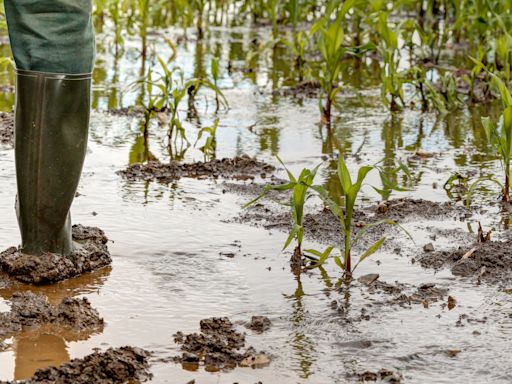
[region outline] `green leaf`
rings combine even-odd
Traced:
[[[336,256],[335,255],[334,260],[336,264],[337,265],[343,270],[345,270],[345,265],[341,259],[340,257]]]
[[[380,239],[375,243],[365,252],[360,256],[359,260],[355,266],[354,265],[353,271],[356,269],[359,264],[367,258],[372,255],[379,250],[386,240],[386,237],[383,237]]]

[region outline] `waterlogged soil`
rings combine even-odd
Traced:
[[[0,253],[0,271],[16,279],[25,283],[38,284],[50,284],[101,268],[105,267],[111,264],[112,260],[107,245],[108,239],[100,228],[92,227],[87,227],[80,225],[74,225],[72,228],[72,236],[75,243],[76,250],[69,256],[64,256],[59,254],[49,253],[39,256],[26,254],[16,247],[12,247]]]
[[[362,207],[356,209],[353,216],[354,235],[366,225],[376,223],[385,219],[394,221],[400,224],[418,220],[446,219],[463,221],[472,216],[471,212],[463,207],[449,202],[438,203],[420,199],[400,198],[372,205],[366,208]],[[339,220],[328,208],[313,213],[306,213],[304,217],[304,226],[305,236],[310,239],[328,245],[341,245],[343,241],[340,229]],[[244,210],[234,221],[260,226],[266,229],[278,229],[284,231],[289,231],[292,225],[290,213],[279,207],[276,213],[276,207],[268,202],[267,198],[267,204],[261,202]],[[363,238],[364,244],[374,242],[388,230],[393,228],[388,224],[383,224],[367,229],[367,235]],[[254,185],[247,188],[248,194],[258,193],[263,189]],[[244,186],[239,184],[237,188],[231,184],[228,190],[240,192],[244,190]],[[276,198],[287,200],[281,196]]]
[[[19,332],[25,327],[39,327],[47,325],[52,325],[57,327],[62,327],[72,331],[77,334],[84,333],[89,335],[94,332],[101,332],[103,329],[104,322],[95,309],[93,309],[87,298],[78,299],[74,298],[64,298],[59,304],[55,305],[49,302],[47,297],[41,294],[35,294],[31,292],[18,292],[13,294],[10,299],[11,303],[11,311],[7,313],[0,313],[0,336],[4,339],[8,336]]]
[[[165,184],[179,179],[183,177],[196,178],[227,178],[239,180],[251,180],[258,176],[264,179],[275,170],[274,166],[257,160],[246,155],[233,158],[214,159],[210,161],[189,163],[182,163],[175,161],[164,163],[153,161],[147,163],[130,165],[127,169],[117,172],[123,177],[129,180],[150,181],[157,181]]]
[[[147,381],[151,376],[148,369],[150,365],[148,361],[150,353],[140,348],[126,347],[119,348],[111,348],[104,352],[95,352],[81,359],[74,359],[68,363],[57,367],[52,367],[38,370],[30,379],[13,382],[11,383],[38,384],[63,383],[89,384],[93,383],[104,384],[120,384]],[[3,384],[8,384],[11,382],[0,382]]]
[[[181,356],[177,356],[174,360],[190,368],[202,365],[208,370],[217,369],[232,369],[238,366],[245,367],[262,367],[270,364],[270,358],[263,353],[257,353],[255,349],[251,346],[247,347],[246,344],[245,334],[236,330],[232,322],[227,318],[209,318],[200,321],[200,333],[183,334],[183,332],[178,332],[174,337],[174,342],[182,346],[180,348],[183,352]],[[268,319],[260,317],[256,319],[253,317],[249,325],[257,328],[260,333],[270,326]]]
[[[446,268],[450,269],[451,273],[456,276],[470,278],[479,283],[483,281],[507,286],[511,278],[512,266],[512,242],[510,241],[488,241],[481,243],[475,243],[468,247],[460,247],[454,250],[446,250],[434,252],[426,252],[417,259],[423,267],[437,269]]]

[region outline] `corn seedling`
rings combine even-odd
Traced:
[[[499,123],[494,122],[489,118],[481,118],[485,131],[488,140],[500,156],[505,175],[505,180],[502,186],[502,200],[505,202],[510,202],[510,181],[511,173],[510,164],[512,152],[512,96],[505,83],[497,76],[491,73],[492,81],[498,90],[501,97],[502,103],[504,109]]]
[[[341,72],[343,64],[342,60],[345,55],[351,51],[344,46],[345,33],[342,25],[346,14],[356,2],[355,0],[346,0],[341,7],[335,1],[331,1],[328,5],[324,17],[311,28],[311,35],[319,34],[317,41],[317,45],[322,57],[320,78],[320,82],[325,98],[325,103],[320,99],[320,107],[322,114],[322,122],[330,127],[331,121],[332,109],[336,102],[336,96],[341,90],[339,82]],[[330,20],[331,15],[336,11],[336,16],[334,21]]]
[[[194,78],[185,81],[182,71],[178,68],[170,68],[161,58],[157,58],[164,73],[156,80],[153,79],[153,72],[149,70],[147,77],[143,82],[146,88],[148,103],[143,105],[145,112],[145,126],[147,127],[153,115],[158,112],[166,113],[169,117],[169,124],[167,133],[168,139],[168,146],[171,153],[173,147],[177,146],[179,140],[183,148],[183,144],[188,148],[190,144],[187,138],[185,129],[181,121],[179,114],[179,109],[181,104],[187,97],[192,88],[196,93],[200,88],[204,87],[212,90],[221,97],[222,102],[228,104],[223,94],[214,84],[207,80]],[[158,93],[153,93],[155,89]]]
[[[213,83],[216,88],[218,89],[219,72],[219,58],[215,57],[211,59],[211,74],[213,79]],[[220,105],[219,97],[219,93],[215,91],[216,111],[220,110],[219,109]]]
[[[359,169],[356,181],[353,183],[350,173],[344,160],[342,154],[339,155],[337,174],[342,187],[342,196],[343,205],[331,198],[325,188],[321,186],[312,186],[319,196],[339,220],[343,241],[343,246],[339,248],[343,250],[342,256],[334,256],[334,261],[343,271],[346,278],[350,280],[353,273],[359,264],[379,250],[386,240],[385,236],[378,240],[361,254],[357,263],[353,267],[352,262],[352,251],[357,243],[367,231],[371,227],[382,224],[399,225],[391,220],[384,220],[374,223],[366,225],[353,237],[352,232],[354,210],[357,199],[364,181],[369,173],[376,168],[372,166],[364,166]],[[332,250],[326,249],[322,255],[321,259],[327,259]]]
[[[310,34],[303,31],[293,31],[291,39],[283,41],[287,45],[294,55],[295,67],[298,73],[298,79],[301,83],[304,79],[305,75],[305,68],[306,60],[305,58],[309,41],[311,38]]]
[[[291,173],[279,157],[277,157],[278,161],[282,164],[286,171],[289,179],[287,183],[276,185],[266,185],[259,196],[245,205],[245,207],[251,206],[272,191],[291,193],[291,196],[288,205],[291,211],[292,221],[292,227],[288,237],[284,243],[283,250],[287,249],[294,240],[296,241],[296,246],[291,260],[294,272],[299,272],[303,263],[303,256],[302,245],[304,234],[304,207],[306,202],[312,195],[312,186],[319,167],[319,165],[313,169],[303,169],[297,177]]]
[[[398,70],[399,59],[398,54],[399,49],[398,44],[398,39],[399,31],[391,29],[388,24],[386,13],[380,13],[378,25],[378,32],[381,40],[379,45],[379,49],[384,65],[382,73],[382,81],[381,96],[384,103],[388,106],[391,111],[395,111],[399,110],[404,106],[403,81],[402,77]]]
[[[216,138],[216,134],[219,123],[219,119],[216,119],[211,127],[205,127],[200,130],[197,137],[195,145],[201,140],[204,134],[208,135],[206,138],[205,143],[199,148],[204,154],[206,158],[214,159],[216,155],[217,142]]]

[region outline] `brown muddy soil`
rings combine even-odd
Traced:
[[[494,283],[510,281],[510,277],[512,270],[512,241],[489,241],[482,243],[476,243],[468,247],[460,247],[454,250],[447,250],[435,252],[426,252],[417,258],[421,265],[426,268],[433,268],[437,270],[444,268],[450,268],[453,275],[463,277],[467,277],[476,278],[478,282],[482,280],[487,282]]]
[[[49,384],[53,383],[66,384],[118,384],[140,382],[147,381],[151,376],[148,370],[149,366],[148,360],[150,353],[140,348],[129,347],[111,348],[104,352],[95,352],[81,359],[74,359],[69,362],[58,367],[51,367],[44,369],[38,369],[31,379],[4,384],[22,383],[27,384]]]
[[[245,324],[247,328],[259,333],[261,333],[269,329],[270,329],[272,323],[271,323],[270,319],[264,316],[252,316],[251,321]]]
[[[14,113],[0,112],[0,144],[9,145],[14,145]]]
[[[456,300],[448,296],[448,289],[436,287],[435,283],[425,283],[418,286],[398,282],[390,283],[380,280],[378,274],[368,274],[358,278],[357,283],[370,295],[368,299],[372,305],[376,309],[383,306],[387,307],[397,305],[401,307],[410,307],[414,305],[421,305],[426,308],[435,303],[440,303],[443,307],[449,304],[447,299]],[[356,320],[368,320],[371,314],[365,310],[361,317],[357,318],[349,318],[350,322]],[[340,289],[340,293],[349,293],[349,287],[344,287]],[[337,304],[337,309],[343,311],[343,301]],[[455,304],[451,301],[452,309]]]
[[[401,382],[402,376],[400,373],[385,369],[382,369],[377,372],[367,371],[361,373],[357,373],[349,376],[349,378],[355,379],[361,382],[367,383],[368,382],[379,382],[397,384]]]
[[[80,225],[74,225],[72,229],[73,231],[73,239],[79,246],[71,256],[65,257],[61,255],[49,253],[39,256],[24,254],[15,247],[10,248],[0,254],[0,265],[1,271],[14,278],[25,283],[38,284],[49,284],[69,278],[110,265],[112,261],[106,244],[108,240],[104,233],[101,229],[93,227],[87,227]]]
[[[457,220],[464,220],[471,215],[469,210],[451,203],[439,203],[418,199],[401,198],[392,200],[365,208],[357,209],[354,213],[353,221],[355,233],[366,224],[371,224],[384,219],[389,219],[401,223],[411,221],[417,218],[426,219],[434,219],[439,218]],[[317,212],[305,214],[304,219],[305,237],[326,244],[343,244],[338,218],[327,208]],[[278,212],[268,207],[263,203],[258,203],[242,212],[235,221],[264,227],[266,229],[277,229],[288,232],[292,226],[290,214],[285,211]],[[388,225],[380,225],[368,230],[366,240],[370,242],[385,231]]]
[[[87,299],[65,298],[57,305],[50,304],[46,296],[29,292],[18,292],[13,294],[11,301],[11,311],[7,313],[0,313],[0,337],[6,337],[22,330],[23,327],[35,327],[48,324],[55,325],[79,333],[83,332],[88,333],[92,331],[101,331],[103,328],[103,320]]]
[[[196,178],[227,178],[239,180],[252,180],[257,176],[264,178],[275,170],[274,166],[257,160],[246,155],[233,158],[216,159],[211,161],[190,163],[182,163],[175,161],[168,163],[161,163],[154,160],[144,164],[140,163],[131,165],[127,169],[116,172],[127,180],[150,181],[157,181],[163,183],[168,183],[183,177]]]
[[[210,369],[232,369],[238,366],[254,367],[265,366],[271,361],[264,353],[256,353],[253,347],[245,347],[245,335],[235,330],[234,326],[228,318],[209,318],[200,321],[200,333],[195,333],[184,335],[181,331],[175,334],[175,342],[181,345],[182,355],[175,358],[175,361],[187,366],[198,366],[201,364]]]
[[[305,98],[317,98],[321,92],[321,86],[319,81],[313,80],[308,81],[304,81],[292,87],[284,87],[278,90],[273,91],[274,96],[275,95],[288,97]]]

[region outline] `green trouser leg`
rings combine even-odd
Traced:
[[[94,59],[94,35],[91,16],[91,0],[4,0],[11,47],[17,68],[15,120],[15,155],[18,193],[17,200],[17,211],[22,240],[22,252],[38,255],[47,252],[70,254],[73,250],[71,230],[70,208],[79,182],[86,151],[90,109],[91,75]]]

